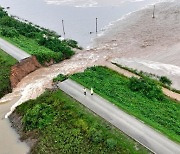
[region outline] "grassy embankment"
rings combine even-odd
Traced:
[[[32,149],[30,153],[34,154],[36,153],[41,154],[78,153],[90,153],[94,154],[99,153],[125,153],[123,154],[132,153],[148,153],[148,150],[147,150],[139,144],[116,129],[99,117],[94,114],[86,108],[66,94],[59,90],[54,92],[46,91],[45,93],[35,100],[31,100],[21,105],[16,109],[16,113],[22,116],[22,120],[24,128],[25,133],[23,137],[25,139],[27,134],[31,134],[31,138],[33,136],[39,140]]]
[[[13,58],[4,52],[5,51],[0,50],[0,98],[7,93],[11,92],[10,78],[9,80],[10,74],[11,66],[13,66],[17,61]]]
[[[153,79],[156,80],[157,84],[161,85],[163,87],[168,89],[172,91],[180,94],[180,90],[178,90],[174,88],[171,87],[172,83],[172,81],[165,76],[159,76],[151,73],[147,73],[142,71],[139,71],[135,69],[129,68],[125,66],[119,64],[113,63],[115,65],[119,67],[135,74],[141,77],[148,77]]]
[[[163,94],[161,88],[152,80],[148,78],[138,79],[133,78],[129,79],[107,68],[98,66],[100,67],[95,67],[87,69],[85,72],[81,73],[74,74],[71,78],[76,81],[88,88],[93,87],[96,93],[113,103],[128,113],[138,118],[143,121],[147,124],[158,130],[167,136],[171,139],[177,142],[180,142],[180,126],[179,128],[180,120],[180,106],[179,102],[174,101],[167,97]]]
[[[59,62],[64,59],[69,58],[74,54],[74,52],[72,48],[79,48],[76,41],[70,40],[66,40],[62,41],[58,39],[59,37],[56,33],[40,27],[31,23],[26,22],[22,22],[12,17],[8,16],[8,15],[0,6],[0,37],[4,38],[5,39],[32,55],[35,55],[40,63],[42,64],[45,62],[49,62],[52,58],[55,62]]]

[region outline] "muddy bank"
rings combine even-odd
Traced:
[[[109,59],[116,58],[134,58],[154,62],[154,65],[156,65],[156,62],[160,63],[166,66],[163,71],[165,76],[167,76],[174,81],[175,88],[180,89],[179,85],[180,81],[179,79],[180,73],[176,77],[173,75],[177,74],[177,69],[172,69],[175,67],[180,67],[180,22],[178,22],[180,19],[180,4],[179,0],[174,2],[167,2],[161,3],[156,5],[155,18],[152,18],[153,6],[149,6],[148,8],[138,11],[130,15],[125,19],[119,21],[114,25],[102,36],[96,39],[94,45],[98,50],[99,52],[106,51],[111,53]],[[158,73],[157,69],[153,70]]]
[[[30,149],[32,149],[33,146],[35,146],[38,137],[36,132],[35,131],[33,132],[34,131],[29,132],[25,132],[23,131],[22,116],[20,115],[15,111],[9,116],[9,119],[11,123],[11,125],[16,131],[19,135],[20,137],[20,139],[22,142],[26,142]]]
[[[13,92],[3,97],[0,101],[0,117],[3,118],[7,113],[11,114],[15,107],[26,101],[30,99],[34,99],[40,95],[44,92],[46,88],[51,87],[52,79],[60,73],[65,74],[69,74],[82,71],[86,68],[95,65],[102,64],[108,59],[115,57],[121,57],[125,56],[130,57],[147,55],[148,58],[148,53],[157,53],[164,52],[164,55],[167,55],[171,53],[172,46],[178,42],[180,34],[180,23],[177,22],[180,18],[179,14],[175,12],[180,10],[174,3],[170,3],[165,5],[159,6],[163,15],[160,13],[156,12],[157,18],[153,21],[151,17],[152,13],[152,8],[149,8],[134,14],[126,20],[114,27],[114,32],[107,34],[104,39],[98,40],[99,46],[95,49],[88,51],[83,51],[76,54],[72,58],[46,68],[41,68],[31,73],[22,79],[13,90]],[[2,140],[2,144],[0,146],[0,153],[1,153],[12,148],[11,144],[12,145],[16,145],[17,136],[13,138],[9,137],[3,142],[6,135],[0,137],[0,143]],[[4,119],[0,119],[0,126],[1,134],[9,134],[12,130],[10,127],[8,122]],[[152,38],[157,40],[155,41],[150,41],[146,43],[145,40],[148,40],[155,34],[150,31],[157,32],[155,33],[161,36]],[[171,57],[173,58],[177,59],[171,62],[178,62],[179,55]],[[17,150],[11,150],[11,153],[20,154]],[[165,22],[163,24],[159,23],[161,21]],[[155,27],[151,31],[151,26]],[[171,58],[163,58],[169,60]],[[179,52],[175,52],[178,54]]]
[[[16,86],[22,79],[23,78],[32,72],[36,70],[41,67],[41,66],[37,60],[35,56],[33,56],[28,58],[27,58],[21,61],[15,65],[11,67],[11,76],[10,74],[11,87],[12,89],[16,87]]]
[[[23,78],[13,90],[13,92],[6,95],[2,98],[0,100],[0,131],[1,129],[0,138],[0,153],[8,153],[6,152],[17,154],[26,154],[29,149],[26,144],[19,141],[19,135],[14,131],[16,130],[12,129],[8,119],[4,118],[7,117],[15,110],[16,106],[17,106],[30,99],[34,99],[41,95],[47,88],[51,88],[52,80],[55,77],[60,73],[65,74],[70,74],[76,72],[82,71],[86,68],[94,65],[97,61],[101,62],[105,60],[106,56],[105,52],[102,52],[100,56],[95,49],[90,51],[81,51],[79,52],[70,59],[65,60],[61,63],[52,65],[48,67],[42,67]],[[19,123],[15,120],[14,119],[14,123]]]

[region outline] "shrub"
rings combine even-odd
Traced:
[[[89,132],[90,138],[91,141],[97,144],[98,143],[99,143],[104,141],[104,135],[101,129],[98,129],[98,130],[95,128],[90,128]]]
[[[4,36],[9,37],[15,37],[19,36],[19,34],[16,29],[12,28],[2,28],[1,34]]]
[[[165,76],[161,76],[159,80],[161,82],[166,85],[171,86],[172,82],[172,81]]]
[[[23,123],[25,127],[25,130],[30,130],[37,129],[35,128],[41,129],[50,124],[52,121],[54,117],[54,111],[51,106],[43,103],[42,104],[38,104],[33,107],[33,108],[28,110],[26,114],[24,115],[23,119]]]
[[[60,74],[55,78],[53,79],[53,83],[54,82],[60,81],[61,82],[67,79],[68,77],[66,75]]]
[[[7,12],[5,11],[4,10],[4,9],[0,7],[0,18],[1,18],[5,16],[7,16]]]
[[[10,74],[11,70],[11,66],[13,66],[17,61],[13,58],[1,50],[0,51],[0,98],[6,94],[7,93],[11,92]]]
[[[74,40],[70,39],[66,40],[61,41],[64,42],[69,46],[73,48],[76,48],[82,50],[82,49],[83,48],[78,46],[78,42]]]
[[[70,58],[74,53],[74,51],[66,44],[68,43],[63,42],[57,38],[47,37],[48,38],[41,37],[38,42],[38,44],[44,46],[49,49],[55,52],[59,52],[63,53],[63,59]]]
[[[111,138],[110,138],[106,140],[107,147],[111,149],[114,149],[116,146],[117,145],[117,141],[115,139]]]
[[[159,100],[162,100],[164,97],[161,87],[156,84],[155,81],[149,78],[142,78],[138,79],[138,78],[133,77],[131,78],[130,79],[130,84],[129,86],[132,91],[139,92],[144,95],[150,99],[155,98]]]

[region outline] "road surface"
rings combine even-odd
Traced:
[[[31,56],[32,55],[30,55],[24,51],[18,48],[10,43],[6,41],[1,38],[0,39],[0,49],[1,49],[13,57],[17,60],[20,61]]]
[[[58,84],[59,88],[72,97],[91,110],[103,118],[122,131],[126,134],[134,139],[149,149],[153,152],[159,154],[180,154],[180,145],[177,144],[173,142],[161,134],[151,128],[147,126],[142,122],[141,122],[134,117],[129,115],[126,113],[122,111],[111,103],[106,100],[95,94],[91,97],[90,92],[88,89],[86,97],[83,93],[83,87],[75,82],[69,79],[65,81]]]

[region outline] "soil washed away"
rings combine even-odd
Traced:
[[[4,119],[5,115],[10,114],[14,110],[16,106],[30,99],[34,99],[43,93],[45,89],[51,87],[52,79],[60,73],[67,74],[82,71],[87,67],[100,64],[104,64],[106,60],[110,60],[114,58],[132,58],[137,57],[142,59],[175,65],[180,68],[180,53],[178,49],[180,32],[180,23],[178,22],[180,18],[180,14],[178,13],[180,9],[180,2],[175,2],[173,3],[165,3],[157,5],[156,12],[156,18],[152,20],[152,7],[142,10],[132,14],[125,20],[120,21],[114,25],[111,30],[101,37],[97,39],[95,44],[97,48],[87,51],[82,51],[78,53],[70,59],[64,61],[58,64],[45,68],[41,68],[30,74],[21,80],[18,84],[16,88],[14,88],[13,92],[3,97],[0,101],[0,154],[9,153],[18,154],[25,153],[29,150],[27,145],[19,141],[17,135],[10,125],[8,120]],[[167,57],[164,55],[169,55]],[[164,56],[160,56],[163,54]]]

